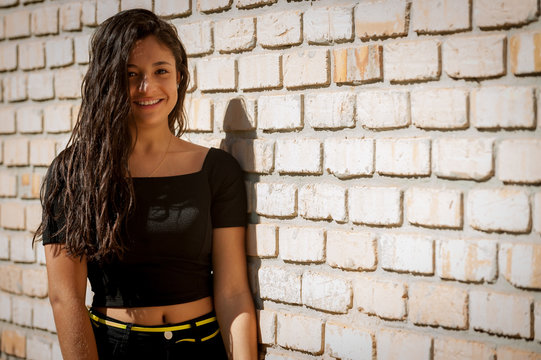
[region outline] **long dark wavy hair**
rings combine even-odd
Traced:
[[[128,166],[128,159],[132,149],[132,138],[129,130],[130,102],[127,69],[127,63],[131,51],[137,41],[151,35],[155,36],[160,43],[170,49],[175,59],[176,70],[180,72],[180,83],[178,87],[178,101],[168,117],[169,129],[178,137],[185,130],[184,100],[189,80],[186,51],[180,41],[175,27],[148,10],[134,9],[121,12],[103,22],[91,37],[89,67],[82,84],[82,101],[77,120],[66,148],[53,161],[49,168],[40,192],[40,196],[43,210],[42,221],[34,236],[33,241],[44,235],[64,244],[68,254],[75,257],[85,256],[90,261],[101,261],[121,256],[126,247],[127,220],[135,205],[133,185]]]

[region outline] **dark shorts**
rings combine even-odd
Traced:
[[[91,309],[90,315],[100,360],[117,359],[208,359],[227,359],[226,353],[214,312],[202,316],[182,323],[156,326],[143,326],[124,322],[113,319]]]

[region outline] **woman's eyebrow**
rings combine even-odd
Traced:
[[[153,63],[152,66],[155,66],[168,65],[172,66],[169,62],[165,61],[160,61]],[[127,67],[138,67],[134,64],[128,64]]]

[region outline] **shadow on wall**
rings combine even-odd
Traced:
[[[220,148],[225,150],[235,157],[244,171],[248,198],[248,221],[247,238],[246,242],[247,246],[247,253],[254,253],[248,249],[254,247],[257,242],[254,225],[259,223],[259,217],[256,212],[255,184],[259,183],[261,169],[256,163],[254,144],[257,140],[255,117],[256,108],[255,104],[255,100],[247,100],[243,97],[238,97],[230,100],[226,108],[222,124],[222,130],[227,134],[220,144]],[[257,308],[262,309],[262,301],[260,297],[258,276],[258,272],[261,265],[261,261],[258,257],[248,256],[248,274],[253,297]]]

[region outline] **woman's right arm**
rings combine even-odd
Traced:
[[[80,360],[85,359],[98,360],[97,349],[92,327],[85,302],[87,279],[87,265],[85,256],[81,259],[68,256],[62,244],[48,244],[44,246],[45,250],[49,290],[49,298],[52,308],[62,354],[64,360],[76,359]]]

